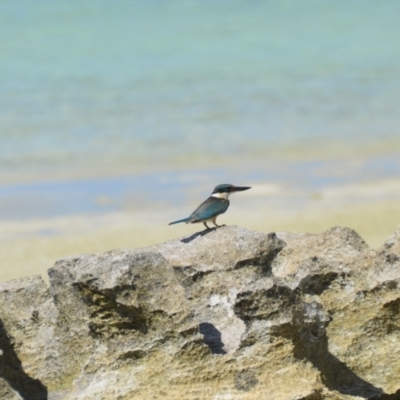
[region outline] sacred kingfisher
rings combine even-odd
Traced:
[[[169,223],[169,225],[186,222],[186,224],[191,223],[203,223],[207,229],[210,229],[206,222],[212,222],[217,227],[221,226],[216,224],[216,218],[227,210],[230,204],[228,198],[231,193],[250,189],[252,187],[241,187],[228,184],[220,184],[215,187],[210,197],[203,202],[189,217]]]

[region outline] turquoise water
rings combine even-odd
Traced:
[[[277,165],[273,162],[269,162],[266,168],[260,169],[256,167],[232,171],[231,168],[193,168],[188,171],[176,170],[139,173],[120,177],[27,183],[4,185],[0,185],[0,220],[17,220],[35,217],[39,218],[54,217],[65,215],[84,214],[89,215],[121,211],[141,211],[146,213],[156,210],[190,210],[210,194],[217,182],[230,182],[250,184],[256,186],[265,182],[281,186],[283,192],[262,198],[262,206],[282,210],[297,210],[307,205],[313,198],[326,188],[338,185],[344,185],[365,180],[366,175],[373,180],[383,177],[393,180],[398,177],[400,166],[400,157],[396,156],[371,157],[365,164],[343,166],[342,161],[288,161],[283,165]],[[256,211],[260,206],[260,196],[253,199],[250,195],[246,200],[246,208]],[[383,198],[384,194],[375,193],[374,199]],[[400,199],[398,192],[392,194],[392,198]]]
[[[129,171],[132,167],[176,170],[178,164],[198,168],[217,168],[217,160],[227,160],[232,177],[252,162],[248,179],[256,179],[257,170],[268,168],[265,157],[276,157],[287,148],[300,149],[337,143],[344,149],[357,149],[365,145],[400,140],[400,76],[399,25],[400,3],[396,0],[333,0],[327,1],[198,0],[101,1],[78,0],[4,1],[0,4],[0,169],[7,174],[30,172],[71,171],[71,176],[78,179],[79,171],[118,166]],[[400,172],[395,162],[389,174],[394,175]],[[2,188],[11,196],[11,185]],[[172,171],[168,179],[172,183],[176,175]],[[305,164],[299,163],[297,168],[307,170]]]

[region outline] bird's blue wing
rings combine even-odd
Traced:
[[[229,206],[229,201],[225,199],[221,199],[213,197],[210,197],[205,201],[193,212],[189,218],[189,222],[193,223],[194,222],[199,222],[210,219],[219,215],[225,212]]]

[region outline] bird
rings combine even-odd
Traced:
[[[217,227],[221,227],[216,222],[216,218],[227,210],[230,203],[228,199],[230,194],[239,191],[244,191],[249,189],[252,187],[244,186],[235,186],[231,184],[219,184],[214,189],[211,195],[197,208],[193,212],[189,217],[168,223],[171,225],[181,223],[203,223],[207,230],[211,229],[207,224],[207,222],[211,222]]]

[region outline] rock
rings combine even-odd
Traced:
[[[353,399],[360,398],[394,400],[400,396],[400,229],[378,250],[371,250],[358,234],[350,229],[336,227],[318,235],[279,233],[264,234],[232,226],[202,232],[145,249],[112,251],[100,254],[78,256],[59,261],[49,271],[49,289],[38,275],[0,284],[0,399],[126,400],[137,399],[260,399],[287,400]]]

